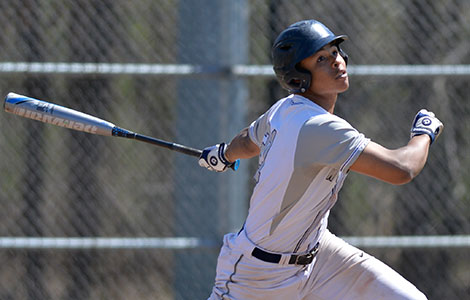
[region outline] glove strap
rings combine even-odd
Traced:
[[[412,137],[422,135],[428,135],[431,141],[431,145],[433,143],[435,139],[435,136],[432,131],[433,130],[425,129],[419,128],[421,129],[415,130],[413,131],[412,136]]]
[[[221,162],[225,164],[226,166],[232,168],[235,172],[238,168],[240,163],[240,160],[238,159],[234,162],[229,162],[227,159],[225,155],[225,153],[227,146],[225,143],[221,143],[219,147],[219,151],[218,155]]]
[[[228,166],[229,165],[233,164],[232,163],[228,161],[226,157],[225,158],[226,145],[225,143],[221,143],[218,150],[218,155],[221,162]]]

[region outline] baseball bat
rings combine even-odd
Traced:
[[[115,136],[138,140],[152,144],[195,157],[199,158],[202,152],[201,150],[151,137],[136,133],[119,127],[110,122],[75,110],[51,103],[11,92],[6,96],[4,104],[5,111],[19,116],[62,127],[83,132],[106,136]]]

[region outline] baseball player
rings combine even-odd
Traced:
[[[225,235],[218,260],[215,284],[209,299],[332,299],[426,299],[425,295],[400,275],[382,262],[345,242],[331,233],[327,225],[330,210],[337,200],[338,193],[349,171],[361,173],[392,184],[403,184],[412,180],[424,167],[430,146],[441,133],[443,126],[433,113],[423,109],[418,112],[412,122],[410,140],[405,146],[393,150],[385,148],[367,138],[343,119],[333,114],[338,95],[348,89],[347,56],[339,46],[348,36],[334,34],[323,24],[314,20],[305,20],[293,24],[279,34],[272,48],[273,68],[280,83],[291,94],[276,103],[248,127],[235,136],[229,144],[222,143],[204,149],[199,161],[200,165],[214,171],[223,172],[237,160],[259,156],[259,166],[255,176],[256,181],[247,218],[240,232]]]

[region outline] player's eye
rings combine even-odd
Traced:
[[[327,58],[324,56],[320,56],[317,58],[317,62],[321,62],[325,60]]]

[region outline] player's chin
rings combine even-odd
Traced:
[[[338,82],[338,93],[341,93],[347,91],[349,88],[349,82],[348,78],[345,79]]]

